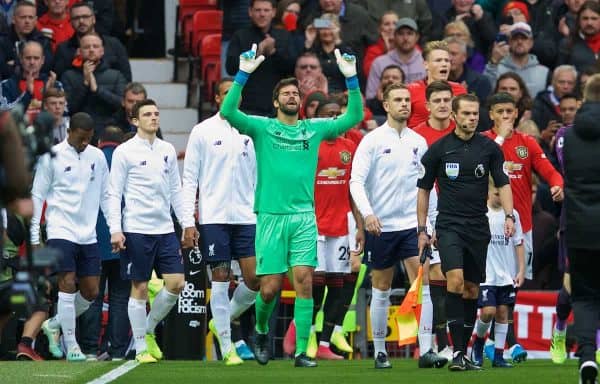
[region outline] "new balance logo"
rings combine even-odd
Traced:
[[[382,153],[385,154],[389,154],[391,153],[391,149],[389,148],[385,148],[387,149],[384,149]]]
[[[145,161],[141,161],[139,165],[142,166],[146,166],[147,165],[147,161],[143,160]]]
[[[72,168],[70,167],[72,166],[67,166],[66,168],[65,166],[64,172],[70,172]]]
[[[213,143],[214,146],[218,146],[222,145],[222,141],[220,140],[218,140]]]

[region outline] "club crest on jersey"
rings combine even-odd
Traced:
[[[478,164],[474,171],[475,175],[477,178],[481,178],[485,176],[485,169],[483,165],[484,164],[480,164],[482,163]]]
[[[445,171],[447,176],[450,180],[454,180],[458,178],[460,166],[459,163],[446,163],[445,166]]]
[[[524,159],[528,157],[528,148],[524,146],[517,146],[515,149],[516,153],[519,158]]]
[[[351,153],[348,151],[344,151],[340,152],[340,161],[344,164],[349,164],[351,160]]]

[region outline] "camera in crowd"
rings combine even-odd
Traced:
[[[43,302],[52,285],[48,280],[60,256],[54,249],[39,249],[33,252],[29,240],[28,224],[23,224],[19,243],[24,242],[26,251],[23,257],[15,256],[11,258],[6,257],[1,239],[0,243],[0,249],[2,253],[0,260],[0,274],[12,275],[12,279],[7,280],[0,284],[0,313],[13,312],[19,317],[26,318]],[[39,158],[46,153],[51,153],[51,148],[53,144],[53,116],[46,112],[42,112],[30,123],[21,106],[17,104],[10,105],[3,102],[0,108],[0,113],[9,113],[21,137],[24,157],[29,170],[33,170]],[[0,176],[0,188],[3,188],[4,179]],[[5,206],[5,202],[0,200],[0,208]],[[2,174],[13,170],[2,169]]]

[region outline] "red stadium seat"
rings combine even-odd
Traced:
[[[178,82],[178,76],[177,63],[179,57],[188,55],[190,51],[192,33],[193,19],[195,12],[202,10],[216,10],[218,7],[217,0],[179,0],[179,5],[177,6],[176,19],[176,29],[174,45],[173,59],[174,65],[173,80]]]
[[[212,103],[214,100],[214,90],[217,83],[219,82],[221,74],[221,33],[206,35],[202,40],[200,47],[200,55],[201,59],[200,74],[205,90],[206,100]]]
[[[194,56],[199,56],[200,51],[200,47],[205,36],[213,34],[219,34],[222,32],[223,16],[223,12],[219,10],[206,10],[204,11],[197,11],[193,17],[192,28],[191,49],[188,51]]]

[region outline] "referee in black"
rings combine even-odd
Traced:
[[[512,235],[514,223],[512,195],[508,176],[503,169],[504,158],[500,147],[493,141],[476,132],[479,119],[479,101],[476,95],[464,94],[453,99],[452,110],[456,124],[455,131],[434,143],[422,158],[422,175],[417,184],[419,189],[417,205],[419,249],[420,253],[430,242],[426,227],[430,191],[436,181],[439,189],[437,222],[432,238],[438,248],[447,282],[447,294],[446,305],[447,319],[454,346],[454,358],[448,369],[452,371],[479,370],[465,355],[466,347],[472,333],[476,317],[479,284],[485,280],[487,248],[491,238],[487,216],[488,183],[490,175],[499,189],[502,206],[506,214],[504,233],[508,237]]]

